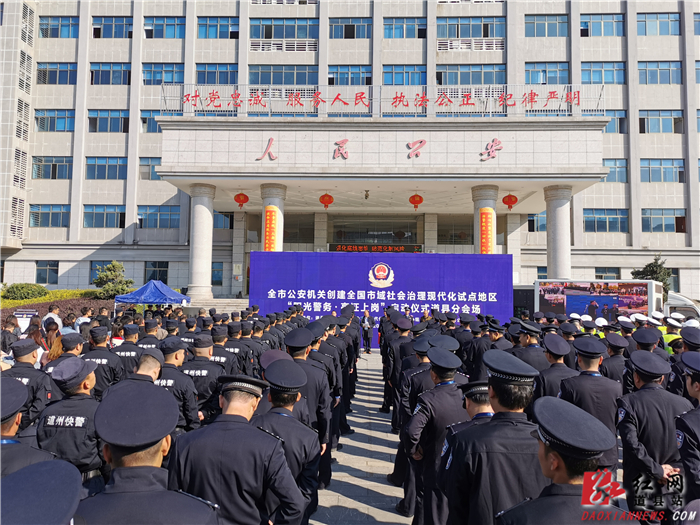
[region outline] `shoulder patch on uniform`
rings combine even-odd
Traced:
[[[215,510],[219,509],[219,505],[210,501],[203,499],[181,490],[177,490],[178,493],[189,497],[199,501],[207,505],[214,510]]]
[[[449,445],[447,439],[445,439],[443,445],[441,453],[441,456],[442,458],[449,448]]]
[[[619,408],[618,411],[618,423],[622,421],[624,418],[626,414],[626,410],[622,408]]]
[[[676,374],[672,371],[669,376],[669,383],[673,382],[675,380]]]
[[[422,407],[420,403],[418,403],[415,408],[413,414],[414,415],[415,415],[419,412]]]
[[[257,427],[258,429],[275,438],[281,442],[282,443],[284,443],[284,439],[268,430],[262,427]]]
[[[452,451],[451,451],[446,464],[446,468],[444,469],[448,470],[450,468],[452,460]]]
[[[684,437],[685,437],[683,432],[679,430],[676,430],[676,437],[677,447],[679,450],[682,446],[684,441]]]

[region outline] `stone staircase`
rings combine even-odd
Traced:
[[[229,314],[234,311],[241,311],[249,306],[249,301],[247,298],[243,299],[223,298],[214,298],[214,299],[206,302],[206,304],[198,304],[195,300],[190,306],[185,309],[188,314],[191,309],[195,311],[202,307],[206,309],[215,308],[220,313],[225,312]]]

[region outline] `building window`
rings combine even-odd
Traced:
[[[103,268],[111,264],[111,261],[90,261],[90,269],[89,284],[94,284],[98,274]]]
[[[473,216],[462,214],[438,214],[437,223],[437,245],[474,245],[473,232],[474,234]]]
[[[526,84],[569,84],[569,65],[566,61],[561,63],[525,63],[525,80]]]
[[[608,36],[625,37],[624,20],[624,14],[590,14],[580,16],[580,37],[593,37]]]
[[[335,217],[329,218],[328,243],[354,244],[380,244],[407,245],[422,244],[423,238],[419,239],[417,221],[415,215],[409,217],[363,216]]]
[[[40,29],[39,34],[39,38],[78,38],[79,21],[79,17],[39,17],[39,23]]]
[[[372,66],[347,66],[337,65],[335,66],[328,66],[328,85],[372,85]]]
[[[669,279],[669,291],[672,291],[678,293],[680,289],[679,286],[679,268],[668,268],[671,272],[671,276]]]
[[[305,86],[309,85],[313,86],[318,84],[318,66],[290,65],[249,65],[249,84],[256,85],[261,84],[284,85],[300,85]]]
[[[686,233],[686,226],[685,209],[642,209],[642,232],[667,233],[671,232],[682,233]]]
[[[144,278],[144,282],[148,282],[152,280],[158,280],[162,282],[167,285],[168,275],[168,261],[147,261],[144,263],[145,269]]]
[[[372,35],[372,18],[331,18],[329,21],[330,28],[329,39],[369,39]]]
[[[601,233],[605,232],[626,233],[629,231],[628,222],[628,209],[583,209],[584,227],[584,231],[588,233]]]
[[[437,85],[481,85],[506,84],[506,66],[498,64],[492,64],[488,65],[437,65],[436,77]]]
[[[273,19],[250,19],[250,39],[319,39],[319,24],[318,19],[294,19],[277,18]]]
[[[610,117],[610,121],[603,130],[603,133],[613,133],[628,134],[627,110],[605,110],[605,116]]]
[[[4,260],[0,260],[0,283],[4,283],[4,270],[5,262]],[[0,17],[2,16],[2,4],[0,4]],[[0,26],[2,20],[0,19]]]
[[[83,228],[125,228],[125,206],[107,205],[84,205],[84,219]]]
[[[4,2],[0,2],[0,26],[4,25],[3,24],[4,16]],[[0,261],[0,282],[4,282],[4,261]]]
[[[35,129],[39,132],[73,132],[75,127],[75,110],[35,110]]]
[[[88,122],[89,126],[88,131],[92,133],[97,132],[122,133],[128,133],[129,123],[129,110],[88,110]]]
[[[620,267],[595,267],[595,280],[620,280]]]
[[[546,211],[536,214],[528,214],[528,232],[546,232]]]
[[[223,262],[212,262],[211,281],[211,286],[223,286]]]
[[[86,157],[86,180],[126,180],[127,176],[127,157]]]
[[[537,269],[537,279],[540,280],[546,280],[547,278],[547,268],[545,265],[544,267],[538,266]]]
[[[426,38],[427,27],[426,18],[384,18],[384,39]]]
[[[133,32],[133,17],[93,17],[92,32],[93,38],[132,38]]]
[[[158,39],[165,38],[174,38],[183,39],[185,36],[185,17],[145,17],[144,24],[145,38],[149,39],[154,38]]]
[[[568,37],[568,15],[525,15],[525,37]]]
[[[314,231],[315,227],[313,214],[293,214],[287,213],[284,219],[284,242],[291,243],[308,243],[310,244],[314,242]]]
[[[155,167],[161,165],[161,158],[144,157],[140,157],[139,167],[140,179],[143,180],[161,180],[161,178],[156,172]]]
[[[174,229],[179,228],[180,218],[180,206],[137,206],[139,228],[148,229],[165,229],[169,228]]]
[[[54,285],[58,284],[58,261],[50,261],[45,260],[41,261],[36,261],[36,276],[35,280],[36,284],[41,284]]]
[[[184,83],[184,64],[180,63],[143,63],[143,85],[182,84]]]
[[[641,173],[641,182],[670,182],[685,183],[684,163],[684,159],[640,159]]]
[[[682,70],[681,61],[676,62],[639,62],[639,84],[682,84]]]
[[[29,227],[55,228],[68,228],[70,220],[70,205],[30,205],[30,214]]]
[[[418,85],[426,85],[427,77],[426,66],[416,65],[407,66],[399,65],[383,65],[383,84],[391,86]]]
[[[220,84],[224,85],[229,84],[238,84],[238,64],[196,64],[197,76],[197,84]]]
[[[91,71],[91,85],[130,85],[131,81],[131,63],[91,63],[90,67]]]
[[[695,62],[696,74],[696,83],[700,83],[700,62],[698,61]]]
[[[37,63],[37,84],[50,85],[75,85],[77,77],[77,63]]]
[[[694,34],[696,35],[700,35],[700,14],[696,13],[694,15]]]
[[[72,179],[73,157],[50,157],[34,156],[32,159],[32,179]]]
[[[676,111],[664,110],[660,111],[656,110],[640,110],[640,116],[639,120],[640,128],[640,133],[666,133],[683,134],[683,110]]]
[[[239,17],[198,17],[198,39],[239,39]]]
[[[220,212],[214,211],[213,220],[214,225],[214,229],[228,229],[232,230],[234,223],[234,216],[233,212]]]
[[[582,84],[626,84],[625,67],[624,62],[590,62],[581,64]]]
[[[437,39],[476,38],[504,38],[506,33],[505,26],[505,17],[490,17],[486,18],[437,18]]]
[[[160,116],[160,111],[147,111],[141,110],[141,120],[142,124],[141,131],[144,133],[162,133],[162,131],[155,118],[155,117]]]
[[[604,159],[602,164],[610,169],[604,180],[606,182],[628,183],[627,159]]]
[[[681,34],[680,29],[680,13],[639,13],[637,16],[637,27],[639,36],[653,36],[662,35],[660,36],[672,35],[676,36]]]

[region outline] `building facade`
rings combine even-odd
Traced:
[[[3,282],[37,282],[55,288],[88,287],[101,264],[120,260],[137,285],[156,277],[175,288],[188,287],[195,298],[246,295],[249,252],[264,249],[300,251],[373,250],[480,253],[480,209],[493,208],[494,253],[513,254],[515,283],[527,284],[538,278],[626,278],[660,252],[674,272],[673,287],[687,296],[700,297],[700,153],[698,149],[700,58],[700,2],[357,1],[291,0],[192,1],[10,1],[0,2],[0,46],[2,57],[0,244]],[[276,246],[265,246],[266,206],[278,208]],[[518,198],[511,210],[502,200],[509,195]],[[327,209],[318,199],[325,195],[334,199]]]

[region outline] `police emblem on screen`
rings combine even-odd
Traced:
[[[387,288],[393,286],[394,276],[393,270],[387,264],[379,262],[372,267],[368,275],[371,286],[377,288]]]

